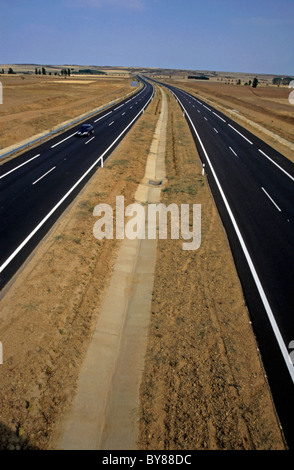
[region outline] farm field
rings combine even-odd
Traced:
[[[3,88],[3,103],[0,109],[0,150],[21,142],[43,132],[51,130],[55,126],[77,117],[92,110],[124,96],[134,90],[131,86],[131,79],[117,76],[75,76],[65,77],[52,75],[40,76],[21,74],[10,75],[6,74],[1,76],[1,80]]]

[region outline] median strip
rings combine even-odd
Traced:
[[[153,287],[157,240],[124,238],[122,243],[106,295],[80,377],[77,394],[72,412],[67,421],[60,445],[60,449],[135,449],[139,430],[139,389],[144,363]],[[164,161],[165,157],[165,137],[167,122],[167,101],[163,93],[163,103],[151,146],[146,166],[145,177],[137,189],[135,199],[144,206],[148,200],[159,200],[161,188],[148,185],[150,180],[162,181],[165,173]]]

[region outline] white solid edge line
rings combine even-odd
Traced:
[[[281,212],[281,211],[280,207],[279,207],[268,193],[262,186],[261,188],[270,200],[280,212]]]
[[[186,110],[185,110],[188,117],[205,155],[210,167],[228,212],[245,256],[259,293],[267,314],[275,335],[289,372],[293,382],[294,382],[294,368],[289,354],[284,342],[270,306],[255,268],[247,248],[240,231],[224,193],[213,167],[205,149],[202,142],[190,117]],[[184,110],[185,109],[183,105],[181,104]]]
[[[294,177],[293,177],[279,165],[266,154],[261,150],[259,149],[257,150],[267,158],[274,164],[282,171],[291,179],[294,181]]]
[[[103,160],[104,155],[113,147],[116,142],[126,131],[133,123],[141,113],[143,110],[149,103],[153,97],[154,91],[153,87],[153,92],[151,97],[134,118],[128,125],[121,133],[103,153],[89,168],[64,196],[58,202],[41,221],[35,228],[16,249],[7,259],[0,267],[0,274],[12,260],[19,252],[37,232],[57,209],[64,201],[74,190],[101,159]]]
[[[0,179],[4,178],[4,177],[13,172],[19,168],[23,166],[33,160],[39,157],[40,155],[41,154],[37,154],[37,155],[31,158],[25,162],[12,169],[4,174],[5,175],[0,176]]]
[[[76,132],[72,134],[66,138],[60,141],[52,146],[50,147],[53,148],[59,145],[63,142],[70,138],[76,134]]]
[[[246,137],[240,132],[230,124],[227,125],[230,127],[241,136],[252,145],[254,144]]]
[[[56,167],[55,165],[54,167],[53,167],[39,178],[32,183],[32,185],[36,184],[38,182],[42,179],[48,174],[53,171]]]
[[[116,121],[112,121],[109,125],[110,126]]]

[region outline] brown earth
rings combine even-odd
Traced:
[[[81,115],[118,98],[122,98],[135,89],[131,87],[131,78],[100,78],[78,78],[57,78],[53,76],[13,75],[2,75],[1,80],[3,87],[3,103],[0,107],[0,149],[2,149],[40,133],[49,130],[61,123]]]
[[[144,377],[141,386],[141,419],[138,449],[281,449],[285,447],[245,306],[241,288],[224,231],[206,182],[189,129],[175,101],[168,94],[169,112],[169,141],[166,154],[168,183],[164,190],[162,203],[198,203],[202,205],[202,242],[199,250],[188,252],[181,249],[182,240],[162,240],[158,243],[156,272]],[[69,409],[75,393],[80,368],[91,339],[119,245],[115,240],[98,241],[93,236],[93,207],[102,201],[115,207],[115,195],[125,195],[126,205],[133,201],[135,191],[144,174],[146,161],[160,108],[161,93],[157,93],[147,110],[112,155],[103,169],[98,171],[75,201],[57,223],[7,288],[1,294],[0,337],[3,347],[3,363],[0,367],[0,449],[55,449],[56,426]]]
[[[259,86],[254,89],[250,86],[227,84],[214,81],[212,82],[191,81],[192,80],[164,80],[168,83],[178,86],[191,93],[210,102],[212,106],[216,106],[225,114],[256,135],[289,159],[294,162],[294,106],[290,104],[288,99],[291,89],[285,86]],[[266,130],[272,132],[275,136],[271,136],[260,129],[253,126],[251,122],[256,123]],[[285,139],[288,143],[282,145],[280,138]]]

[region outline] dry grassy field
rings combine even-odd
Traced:
[[[3,87],[3,103],[0,107],[0,149],[16,144],[37,134],[50,130],[59,124],[83,114],[123,96],[132,91],[130,78],[115,76],[71,76],[66,78],[59,76],[18,74],[12,75],[5,74],[0,76]]]

